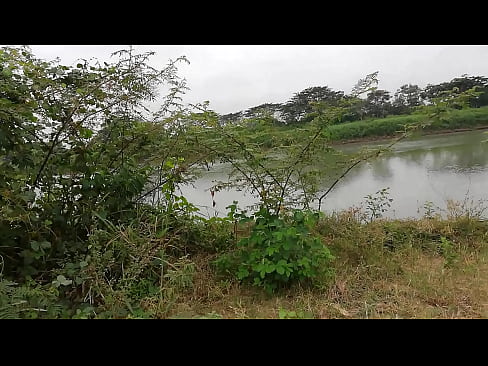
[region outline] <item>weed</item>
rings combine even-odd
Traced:
[[[445,267],[448,268],[452,268],[455,263],[457,262],[458,258],[458,256],[454,248],[454,244],[444,236],[440,236],[440,247],[442,256],[445,258]]]
[[[365,197],[366,209],[366,213],[369,217],[369,221],[383,217],[383,215],[390,207],[393,200],[392,198],[389,198],[389,187],[377,191],[374,195],[369,194]]]

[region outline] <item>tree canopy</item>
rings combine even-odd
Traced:
[[[401,86],[393,94],[389,91],[381,89],[372,90],[363,99],[352,94],[347,94],[343,91],[335,91],[327,86],[318,86],[310,87],[296,93],[287,101],[283,103],[265,103],[242,111],[219,116],[220,120],[230,123],[235,122],[243,118],[255,118],[267,115],[276,124],[286,125],[293,124],[299,124],[311,121],[317,115],[315,110],[317,105],[334,107],[344,97],[354,104],[354,108],[350,110],[349,114],[336,123],[342,123],[347,121],[360,120],[367,118],[380,118],[392,115],[411,114],[417,107],[428,104],[432,104],[434,99],[440,97],[443,92],[451,92],[462,93],[474,87],[480,94],[471,98],[469,102],[471,107],[479,108],[488,104],[488,78],[481,76],[469,76],[465,74],[450,81],[437,84],[429,84],[424,88],[408,83]]]

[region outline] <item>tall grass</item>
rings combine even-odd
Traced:
[[[428,117],[424,114],[412,114],[408,115],[391,116],[384,118],[350,122],[330,126],[323,132],[324,136],[328,138],[332,141],[342,141],[381,137],[390,137],[401,134],[405,129],[406,126],[424,122],[428,122]],[[289,146],[300,140],[306,139],[305,135],[310,133],[306,123],[300,126],[268,126],[261,128],[247,131],[247,136],[249,141],[265,149],[281,146]],[[441,120],[432,123],[423,128],[424,133],[446,130],[469,129],[480,127],[488,127],[488,106],[486,107],[452,111]]]
[[[203,255],[193,258],[197,270],[194,274],[192,287],[180,292],[170,310],[161,315],[167,317],[279,318],[486,318],[488,314],[488,255],[487,247],[488,223],[466,215],[442,219],[438,217],[401,220],[382,219],[362,224],[354,211],[346,211],[324,217],[313,230],[337,258],[332,263],[335,274],[334,279],[322,287],[293,286],[285,291],[270,296],[256,289],[216,275],[208,263],[214,258]]]
[[[377,136],[393,136],[403,131],[406,126],[427,121],[427,116],[420,114],[411,114],[413,115],[392,116],[387,118],[358,121],[330,126],[329,131],[331,140],[335,141],[355,139]],[[481,108],[474,108],[450,112],[443,120],[434,122],[430,125],[425,127],[423,131],[430,131],[447,130],[465,128],[473,128],[481,126],[488,126],[488,106]]]

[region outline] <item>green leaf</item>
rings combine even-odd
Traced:
[[[38,242],[36,241],[31,241],[31,247],[34,251],[38,251],[40,248],[40,246]]]
[[[168,160],[164,163],[164,166],[169,169],[171,169],[175,167],[174,163],[172,162],[174,161]]]
[[[278,232],[273,232],[272,235],[277,239],[275,240],[281,241],[283,238],[283,232],[281,231],[276,231]]]
[[[239,270],[237,274],[238,279],[241,280],[249,276],[249,271],[245,268],[239,268]]]
[[[93,135],[93,131],[91,129],[85,128],[80,128],[80,137],[85,138],[89,138]]]
[[[274,264],[270,263],[268,264],[267,264],[265,269],[266,273],[270,273],[274,272],[276,268]]]
[[[2,70],[2,74],[7,77],[10,77],[12,75],[12,71],[8,68],[6,68]]]
[[[278,251],[278,250],[279,249],[274,246],[270,246],[265,249],[266,254],[269,256],[274,255],[272,254]]]
[[[66,286],[71,284],[72,282],[72,280],[66,279],[65,276],[61,275],[58,275],[56,279],[57,282],[62,285]]]

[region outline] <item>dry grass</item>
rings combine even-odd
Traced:
[[[219,278],[209,264],[215,257],[201,255],[193,258],[196,269],[192,287],[178,293],[177,297],[166,311],[159,312],[159,317],[212,318],[280,318],[280,310],[295,311],[298,317],[307,317],[320,319],[339,318],[488,318],[488,223],[460,218],[449,220],[430,219],[399,221],[379,221],[364,225],[360,225],[345,214],[321,222],[317,230],[336,257],[334,262],[335,280],[322,289],[296,286],[273,295],[267,295],[257,288],[247,287],[236,282]],[[449,265],[439,248],[439,236],[445,236],[452,243],[455,256],[454,262]]]

